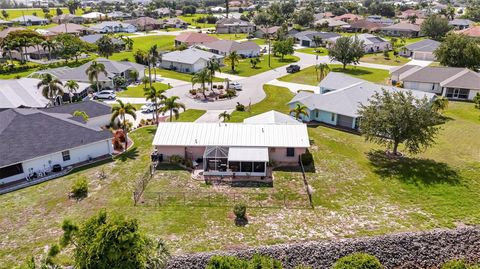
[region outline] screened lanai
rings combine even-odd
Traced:
[[[209,175],[242,175],[265,176],[267,169],[266,167],[269,160],[268,147],[230,147],[210,146],[205,149],[203,157],[204,163],[203,161],[204,174]]]

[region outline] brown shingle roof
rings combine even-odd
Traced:
[[[203,33],[189,32],[185,32],[178,35],[175,39],[176,41],[189,44],[195,44],[199,43],[199,44],[217,41],[218,39],[216,38]]]

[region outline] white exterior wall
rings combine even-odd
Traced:
[[[473,100],[473,98],[477,95],[475,94],[480,93],[480,90],[470,90],[469,93],[468,100]]]
[[[380,43],[364,45],[365,52],[367,53],[378,52],[382,52],[385,50],[390,50],[390,46],[391,47],[389,42],[384,42]]]
[[[260,54],[260,50],[238,50],[237,53],[244,56],[248,58],[255,57],[259,56]]]
[[[427,83],[419,82],[407,81],[403,81],[404,87],[404,88],[408,89],[417,90],[433,93],[440,94],[442,89],[438,83]]]
[[[160,64],[161,67],[167,69],[172,69],[172,67],[177,68],[174,70],[178,72],[189,73],[194,73],[199,71],[205,68],[206,66],[206,62],[202,58],[195,63],[193,64],[188,64],[177,62],[173,62],[165,60],[163,60]]]
[[[0,183],[7,183],[24,178],[30,174],[30,172],[46,171],[50,171],[53,165],[60,164],[63,168],[80,162],[87,161],[89,157],[94,158],[109,154],[112,154],[113,150],[112,143],[111,139],[109,139],[70,149],[70,160],[67,161],[63,161],[62,152],[58,152],[39,157],[29,160],[22,162],[23,169],[24,173],[5,178],[0,180]]]

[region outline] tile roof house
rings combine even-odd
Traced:
[[[407,23],[399,23],[381,28],[382,33],[383,33],[388,36],[393,36],[412,37],[416,37],[420,36],[420,26],[415,24]]]
[[[391,79],[393,81],[399,81],[403,83],[404,87],[436,94],[444,96],[450,99],[461,100],[472,100],[476,94],[480,92],[480,74],[466,68],[442,67],[434,67],[428,66],[424,67],[409,65],[396,68],[390,71]]]
[[[222,65],[224,56],[216,54],[210,52],[195,48],[190,48],[180,51],[173,51],[162,55],[162,60],[159,65],[163,68],[185,73],[194,73],[199,71],[203,69],[207,66],[207,62],[211,59],[215,59]]]
[[[144,31],[157,29],[161,28],[162,24],[161,22],[157,20],[149,17],[141,17],[126,21],[125,22],[133,25],[140,31]]]
[[[368,100],[377,92],[384,90],[392,92],[399,91],[406,91],[406,89],[398,88],[391,86],[379,85],[363,80],[351,77],[342,73],[330,72],[319,84],[320,90],[320,94],[305,92],[298,93],[289,103],[289,108],[294,108],[298,103],[306,106],[308,110],[308,116],[302,115],[302,120],[308,122],[315,121],[342,128],[351,129],[358,129],[359,122],[358,119],[358,111],[360,104],[368,104]],[[434,94],[412,90],[413,95],[418,98],[426,97],[430,99],[434,99]]]
[[[402,11],[398,18],[404,19],[408,19],[410,17],[415,17],[420,19],[425,17],[425,13],[424,12],[420,10],[408,9],[409,10]]]
[[[474,26],[461,30],[455,31],[460,34],[461,34],[474,38],[480,38],[480,26]]]
[[[384,24],[382,25],[386,26],[394,24],[394,22],[393,20],[389,18],[385,18],[379,15],[371,15],[366,18],[367,21],[379,23]]]
[[[308,31],[302,31],[294,35],[296,41],[298,41],[301,46],[308,47],[312,47],[319,46],[326,43],[331,40],[332,40],[341,36],[340,34],[332,32],[328,32]],[[321,44],[316,44],[315,42],[315,38],[318,37],[322,40]]]
[[[333,18],[333,19],[338,20],[340,20],[348,23],[362,19],[362,16],[360,16],[355,14],[349,13],[347,13],[342,15],[334,17]]]
[[[0,32],[0,38],[4,38],[8,36],[7,35],[11,32],[27,30],[27,28],[21,27],[10,27],[6,28],[1,31]]]
[[[59,24],[66,23],[66,22],[69,23],[81,24],[85,22],[85,18],[81,17],[83,16],[78,16],[67,13],[66,13],[52,18],[52,22]]]
[[[49,23],[49,20],[44,18],[36,17],[38,16],[28,15],[24,15],[19,17],[18,17],[11,20],[11,22],[16,23],[17,23],[24,26],[39,25],[44,25]]]
[[[408,57],[412,57],[412,59],[434,61],[435,59],[434,51],[439,47],[441,43],[440,42],[428,39],[424,39],[424,40],[407,45],[400,49],[399,53],[401,56]]]
[[[341,28],[348,27],[349,24],[345,22],[340,20],[336,20],[332,18],[323,18],[325,19],[321,19],[314,22],[314,25],[318,26],[319,25],[324,25],[329,28],[332,29],[337,28]]]
[[[62,24],[45,29],[45,30],[56,35],[64,33],[66,33],[78,35],[84,35],[94,32],[87,27],[80,25],[72,23],[64,23],[66,24]]]
[[[448,24],[453,27],[457,30],[461,30],[466,29],[474,25],[474,22],[468,19],[454,19],[450,21],[449,22]]]
[[[255,32],[256,28],[255,25],[247,21],[246,21],[231,17],[227,18],[223,18],[217,21],[215,26],[216,30],[216,33],[222,34],[225,33],[229,34],[230,33],[251,33]]]
[[[367,21],[368,20],[361,19],[363,20],[358,20],[350,23],[350,27],[344,29],[347,31],[352,32],[366,32],[368,33],[375,32],[381,29],[384,25],[380,23]]]
[[[261,47],[256,43],[251,41],[239,42],[231,40],[219,40],[209,43],[204,44],[200,46],[208,50],[213,53],[218,54],[225,56],[229,54],[234,51],[238,54],[242,56],[247,58],[256,57],[260,55]]]
[[[188,26],[188,23],[178,18],[166,18],[161,20],[160,19],[161,27],[162,28],[166,29],[169,28],[185,28],[185,30]]]
[[[218,40],[217,38],[204,33],[190,32],[184,32],[175,37],[175,46],[178,46],[184,44],[188,46],[195,45],[199,45],[208,43],[213,42]]]
[[[3,193],[8,184],[13,182],[26,183],[25,178],[35,175],[40,176],[54,174],[54,166],[58,165],[62,169],[82,163],[88,163],[96,158],[111,156],[113,151],[111,139],[112,135],[110,131],[86,125],[83,121],[76,119],[71,115],[57,111],[51,113],[47,110],[29,109],[7,109],[0,112],[0,122],[5,123],[0,126],[0,138],[3,142],[0,146],[0,151],[3,155],[0,159],[0,181]]]
[[[255,33],[254,32],[255,37],[260,38],[265,38],[266,35],[276,35],[278,30],[282,27],[277,26],[273,26],[268,28],[262,27],[257,27]]]
[[[90,26],[90,29],[98,33],[114,33],[123,32],[132,33],[137,31],[137,28],[133,25],[131,24],[118,21],[106,21]]]
[[[101,20],[102,18],[106,18],[106,14],[99,12],[91,12],[89,13],[83,14],[82,17],[87,20]]]
[[[387,50],[391,50],[391,45],[389,41],[381,37],[375,35],[369,34],[361,34],[357,35],[351,36],[351,38],[356,38],[361,41],[363,42],[365,53],[370,53],[381,52]],[[337,38],[333,38],[331,42],[335,42]]]

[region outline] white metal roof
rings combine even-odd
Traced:
[[[263,162],[268,162],[269,160],[268,148],[264,147],[231,147],[229,148],[228,159],[230,161],[242,161]]]
[[[302,124],[302,123],[291,116],[272,110],[267,112],[254,116],[244,119],[243,123],[260,124]]]
[[[293,147],[306,148],[310,146],[306,124],[259,124],[237,123],[205,123],[175,122],[159,123],[152,145],[160,146],[225,146],[232,147],[236,146],[241,147]]]

